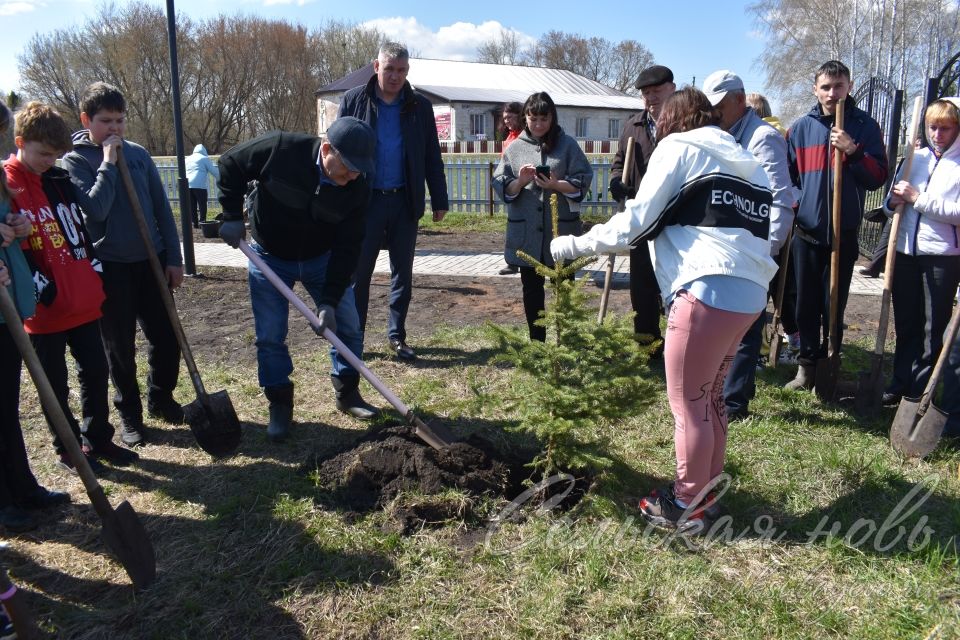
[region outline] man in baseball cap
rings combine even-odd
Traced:
[[[243,206],[246,199],[254,250],[289,287],[300,280],[317,306],[322,329],[331,329],[358,357],[362,352],[362,335],[350,277],[356,267],[365,228],[365,213],[376,156],[376,135],[368,123],[346,116],[338,118],[327,130],[326,140],[302,133],[271,132],[231,148],[221,156],[219,185],[224,216],[219,235],[234,248],[245,235]],[[254,263],[248,265],[250,291],[255,328],[259,382],[269,402],[268,439],[279,442],[287,437],[292,426],[294,389],[290,376],[294,368],[286,344],[289,304]],[[358,391],[359,374],[335,349],[331,349],[332,377],[338,409],[358,419],[373,419],[379,411],[365,402]],[[247,197],[247,183],[255,182],[254,190]]]
[[[769,237],[772,257],[783,267],[786,257],[780,251],[788,240],[794,217],[793,208],[795,198],[789,171],[786,142],[781,134],[757,115],[746,103],[746,95],[742,79],[732,71],[724,69],[711,73],[703,82],[703,91],[720,116],[719,126],[732,135],[743,148],[753,154],[763,167],[770,183],[773,199],[770,215]],[[762,331],[766,318],[762,313],[742,339],[725,381],[724,396],[728,420],[734,421],[748,417],[748,406],[755,394],[756,367],[762,344]],[[778,281],[775,275],[770,285]]]
[[[656,122],[662,105],[676,90],[673,73],[669,68],[661,65],[653,65],[641,71],[635,83],[644,100],[645,109],[627,119],[620,136],[618,149],[611,168],[609,191],[614,199],[621,202],[633,197],[640,182],[646,171],[648,162],[656,143]],[[634,332],[652,341],[662,338],[659,323],[661,312],[660,292],[654,273],[648,246],[646,241],[630,251],[630,291],[631,305],[634,312]],[[625,156],[631,137],[634,147],[632,167],[624,167]],[[662,345],[654,352],[654,357],[662,357]]]

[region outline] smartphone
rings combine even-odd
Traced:
[[[549,165],[540,165],[535,168],[536,173],[546,178],[549,178],[551,173]]]

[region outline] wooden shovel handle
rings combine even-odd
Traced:
[[[23,326],[12,299],[6,287],[0,286],[0,312],[9,331],[24,361],[37,389],[42,406],[51,419],[54,429],[76,470],[97,513],[104,520],[113,517],[113,510],[103,491],[91,469],[78,441],[71,429],[61,406],[38,357]]]
[[[843,152],[838,149],[834,149],[834,164],[832,211],[832,223],[833,239],[831,255],[830,284],[830,305],[829,314],[830,350],[829,357],[833,357],[838,353],[840,347],[837,330],[839,323],[839,284],[842,189]],[[841,130],[844,125],[844,119],[845,99],[840,99],[837,104],[835,115],[835,126]]]
[[[940,353],[921,398],[918,407],[918,415],[923,416],[932,400],[933,395],[950,355],[950,352],[960,330],[960,304],[956,305],[952,314],[950,322],[945,332],[943,344]]]

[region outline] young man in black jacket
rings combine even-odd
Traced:
[[[412,275],[418,223],[425,210],[425,182],[429,189],[434,222],[442,220],[448,208],[448,195],[433,110],[430,101],[412,89],[406,78],[409,68],[408,50],[398,43],[386,42],[380,49],[374,65],[375,74],[366,84],[350,90],[345,94],[339,109],[338,116],[353,116],[366,122],[375,130],[377,139],[376,174],[371,178],[373,190],[367,214],[366,233],[356,272],[356,297],[361,329],[366,327],[370,282],[381,246],[388,248],[391,267],[391,286],[387,337],[394,355],[401,360],[415,360],[415,352],[406,343],[405,322],[412,295]]]
[[[326,141],[306,134],[271,132],[236,146],[222,155],[219,161],[219,185],[224,216],[219,235],[234,248],[245,235],[242,210],[248,183],[257,183],[247,200],[252,239],[250,246],[289,287],[300,280],[317,305],[322,327],[332,329],[354,354],[362,358],[362,335],[350,280],[356,264],[364,234],[365,214],[370,192],[366,176],[373,173],[376,138],[371,128],[361,121],[350,117],[337,119],[327,131]],[[292,422],[293,402],[292,363],[286,343],[289,304],[253,263],[247,267],[255,325],[259,381],[270,403],[269,439],[281,442],[288,434]],[[331,347],[332,381],[337,395],[336,408],[359,419],[372,419],[379,411],[364,402],[358,390],[359,374]]]

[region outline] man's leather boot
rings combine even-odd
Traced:
[[[803,389],[807,390],[811,390],[814,386],[816,370],[816,364],[808,365],[800,364],[795,378],[784,386],[785,389],[794,391]]]
[[[273,442],[281,442],[287,437],[292,424],[294,388],[292,384],[273,387],[264,387],[264,391],[269,403],[269,422],[267,430],[267,436]]]
[[[341,374],[340,376],[331,376],[331,380],[336,393],[336,408],[342,412],[360,420],[372,420],[380,416],[380,410],[364,401],[359,392],[359,376]]]

